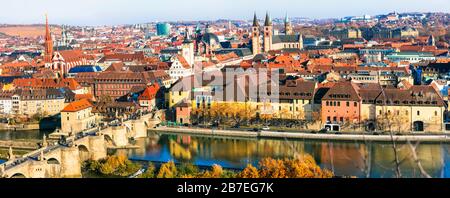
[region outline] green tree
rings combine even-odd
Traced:
[[[155,176],[155,171],[156,169],[153,163],[149,162],[148,166],[145,172],[138,177],[141,178],[154,178]]]

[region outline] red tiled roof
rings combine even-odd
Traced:
[[[74,79],[68,78],[66,78],[61,80],[57,79],[44,79],[31,78],[27,79],[14,79],[12,83],[15,87],[28,88],[56,88],[67,87],[72,90],[82,89],[81,85]]]
[[[87,99],[83,99],[71,103],[66,106],[61,112],[75,112],[86,109],[87,108],[93,107],[93,106]]]
[[[176,56],[176,57],[179,62],[180,60],[181,65],[185,68],[187,69],[191,68],[186,60],[183,56],[179,55]]]
[[[138,98],[140,100],[151,100],[155,98],[156,97],[156,93],[157,93],[160,87],[158,87],[160,86],[156,83],[152,85],[147,87],[144,91]]]

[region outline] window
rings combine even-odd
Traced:
[[[434,112],[436,117],[437,115],[438,117],[438,112],[437,111]]]
[[[343,117],[340,117],[340,122],[343,122],[344,121]]]
[[[420,116],[420,111],[417,111],[417,116]]]
[[[326,102],[326,106],[329,106],[329,102],[327,100]]]
[[[350,106],[350,102],[347,101],[346,104],[347,108],[348,107]]]
[[[357,107],[357,102],[354,102],[354,106]]]
[[[329,115],[327,118],[327,121],[330,121],[331,120]]]

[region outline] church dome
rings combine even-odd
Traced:
[[[218,36],[212,33],[207,33],[202,36],[202,41],[208,44],[208,45],[219,44],[220,42]]]

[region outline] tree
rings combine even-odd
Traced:
[[[111,103],[113,100],[111,96],[109,95],[104,95],[106,94],[99,96],[99,98],[98,102],[101,103]]]
[[[105,175],[110,175],[127,176],[131,174],[132,174],[140,169],[140,165],[132,162],[128,159],[126,155],[114,155],[116,156],[111,156],[106,159],[101,165],[91,164],[90,168],[97,168],[98,172]]]
[[[327,170],[322,170],[316,163],[312,156],[308,155],[301,155],[293,159],[286,159],[282,160],[278,159],[266,158],[260,161],[259,166],[259,177],[262,178],[329,178],[333,176],[333,173]]]
[[[327,170],[323,170],[317,165],[315,161],[311,155],[303,155],[299,157],[292,159],[284,159],[285,165],[288,169],[288,177],[291,178],[329,178],[333,176],[331,172]]]
[[[178,177],[185,178],[192,178],[196,177],[199,173],[199,168],[190,163],[187,164],[184,164],[179,167],[177,173],[178,173]]]
[[[177,169],[173,161],[169,161],[169,162],[162,164],[160,168],[159,172],[157,176],[157,178],[175,178],[177,175]]]
[[[286,168],[282,160],[269,158],[265,158],[259,162],[260,171],[259,174],[261,178],[287,178]]]
[[[149,162],[147,169],[144,173],[139,176],[141,178],[154,178],[155,176],[155,165],[154,167],[153,163]]]
[[[202,178],[220,178],[222,177],[224,172],[221,166],[216,164],[214,164],[211,171],[206,171],[201,175],[199,176]]]
[[[258,169],[250,164],[248,164],[246,168],[238,174],[238,177],[241,178],[259,178],[259,176]]]

